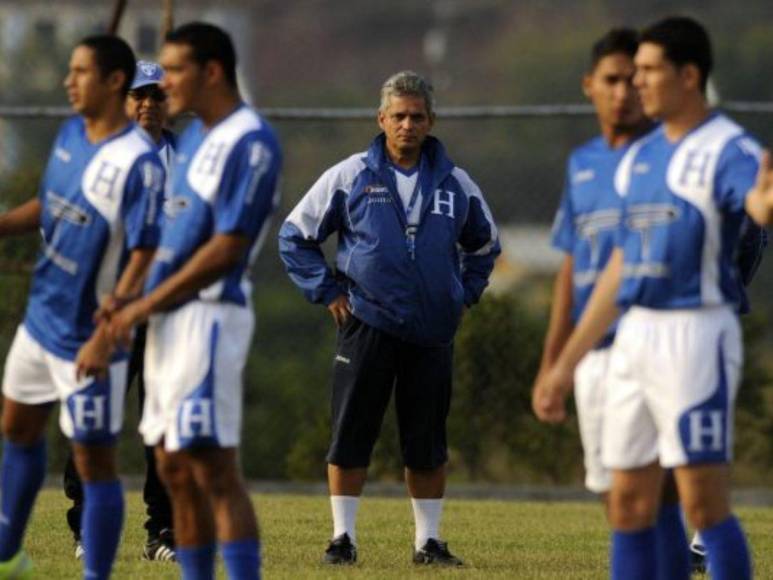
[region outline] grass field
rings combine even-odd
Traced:
[[[390,579],[423,578],[601,579],[606,577],[607,533],[600,508],[592,503],[546,503],[449,500],[444,517],[444,532],[452,550],[465,559],[467,566],[457,570],[418,569],[409,562],[413,530],[410,504],[406,500],[365,498],[360,509],[358,531],[360,562],[352,568],[332,569],[318,564],[330,531],[330,519],[327,497],[259,495],[254,497],[263,529],[264,578],[270,579]],[[36,577],[58,579],[81,577],[80,563],[73,559],[72,541],[64,519],[66,501],[61,491],[49,489],[41,493],[27,537],[26,547],[35,564]],[[140,554],[144,539],[142,502],[139,493],[128,494],[127,516],[123,540],[113,577],[117,579],[170,579],[180,577],[175,564],[141,561]],[[773,508],[744,508],[739,510],[753,547],[757,579],[773,578]],[[225,577],[221,568],[218,577]]]

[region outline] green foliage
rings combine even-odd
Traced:
[[[449,426],[450,445],[458,454],[462,468],[470,480],[540,480],[554,482],[570,482],[577,475],[578,439],[574,419],[556,428],[537,423],[531,411],[531,387],[538,368],[546,322],[546,312],[532,312],[518,294],[501,296],[487,296],[467,314],[456,340],[455,381],[454,401]]]

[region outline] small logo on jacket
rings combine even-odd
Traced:
[[[592,169],[585,169],[577,172],[573,175],[572,180],[574,184],[578,184],[590,181],[595,178],[595,171]]]
[[[348,358],[337,354],[335,358],[336,363],[337,362],[341,362],[345,364],[350,364],[351,360]]]
[[[71,160],[71,154],[66,150],[60,147],[56,147],[54,153],[56,157],[65,163],[69,163]]]
[[[386,194],[389,192],[388,188],[382,185],[378,184],[376,185],[368,185],[363,188],[363,191],[368,194]]]

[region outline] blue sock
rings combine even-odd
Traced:
[[[19,445],[7,440],[4,441],[2,463],[0,470],[1,507],[3,516],[0,520],[0,561],[8,561],[19,551],[28,520],[37,494],[43,483],[46,470],[46,444],[44,438],[32,446]]]
[[[612,535],[611,558],[611,580],[651,580],[656,577],[657,559],[655,527],[651,527],[643,530],[631,532],[613,531]]]
[[[720,523],[700,531],[707,551],[708,562],[712,580],[747,580],[751,578],[751,559],[747,543],[742,529],[737,519],[732,515]]]
[[[109,577],[116,554],[120,538],[124,515],[124,500],[122,486],[118,479],[111,481],[84,482],[84,506],[82,518],[82,539],[85,552],[84,561],[84,578],[105,579]]]
[[[202,546],[192,547],[176,546],[176,556],[182,571],[182,576],[183,580],[214,580],[215,576],[215,565],[216,545],[213,543]]]
[[[655,529],[657,557],[657,580],[690,579],[689,548],[685,529],[679,504],[669,504],[661,507]]]
[[[260,552],[260,544],[257,539],[246,539],[227,542],[221,544],[221,552],[226,568],[228,578],[236,580],[259,580],[261,563]]]

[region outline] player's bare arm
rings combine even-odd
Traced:
[[[548,330],[545,338],[539,372],[539,376],[550,368],[558,358],[573,329],[573,324],[571,319],[573,258],[569,254],[565,255],[559,270],[555,277]]]
[[[107,320],[117,311],[133,300],[137,299],[141,294],[149,268],[155,254],[155,248],[139,248],[132,251],[127,264],[113,292],[101,300],[100,307],[95,314],[95,321]]]
[[[80,349],[75,360],[76,366],[76,379],[80,380],[88,376],[93,376],[101,380],[106,377],[111,356],[114,351],[110,338],[107,325],[104,322],[99,324],[88,341],[86,341]]]
[[[758,224],[762,226],[767,225],[773,222],[773,168],[771,165],[770,152],[766,150],[762,156],[755,186],[746,197],[745,208],[749,216]]]
[[[573,324],[571,319],[573,258],[569,254],[565,255],[559,270],[555,277],[549,322],[544,344],[540,365],[533,389],[532,396],[536,395],[536,386],[540,379],[556,362],[573,329]],[[533,407],[536,413],[536,401],[533,397],[532,403]]]
[[[607,265],[599,279],[588,304],[576,328],[569,338],[558,359],[551,369],[538,379],[533,397],[534,410],[539,419],[546,422],[562,422],[565,418],[565,400],[572,388],[574,371],[581,359],[604,335],[609,327],[620,314],[616,304],[616,298],[622,275],[623,263],[623,254],[620,248],[614,250]]]
[[[127,344],[130,339],[131,328],[148,320],[151,314],[162,311],[187,298],[216,281],[238,264],[250,246],[250,240],[244,236],[231,234],[216,234],[205,244],[182,266],[180,270],[166,280],[151,293],[131,303],[112,317],[110,324],[110,332],[112,339],[120,344]]]
[[[99,309],[95,315],[95,319],[98,323],[93,334],[80,349],[76,358],[76,376],[78,380],[86,376],[94,376],[98,378],[105,378],[111,357],[115,350],[115,345],[111,339],[108,323],[111,316],[130,301],[140,295],[151,262],[155,252],[155,248],[138,248],[131,252],[126,266],[116,285],[114,292],[104,299]]]
[[[16,235],[27,233],[33,231],[40,226],[41,205],[39,198],[34,198],[0,215],[0,237]]]

